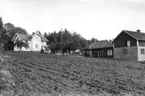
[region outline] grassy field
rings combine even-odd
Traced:
[[[118,61],[117,60],[105,59],[87,58],[83,57],[65,56],[58,56],[51,54],[44,54],[29,52],[4,52],[4,54],[9,56],[11,57],[5,58],[5,63],[0,65],[2,66],[8,70],[12,75],[14,79],[15,85],[15,90],[23,90],[23,93],[39,92],[42,93],[61,93],[66,92],[64,93],[71,92],[77,93],[96,94],[102,93],[104,92],[120,96],[122,96],[118,94],[127,93],[132,93],[145,94],[145,66],[144,62],[140,63],[136,62]],[[106,95],[101,95],[104,96]]]

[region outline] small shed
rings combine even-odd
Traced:
[[[89,45],[88,49],[86,49],[85,48],[84,53],[87,53],[87,51],[90,55],[90,57],[101,58],[113,58],[113,45],[111,41],[99,41],[94,43],[90,45]]]

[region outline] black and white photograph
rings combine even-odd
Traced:
[[[0,0],[0,96],[145,96],[145,0]]]

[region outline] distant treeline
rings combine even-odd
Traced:
[[[78,49],[81,49],[87,46],[87,40],[84,38],[79,34],[78,34],[75,32],[72,33],[70,32],[66,29],[65,30],[57,32],[47,33],[49,34],[45,33],[44,36],[49,40],[48,45],[49,45],[52,52],[56,52],[61,51],[67,53],[71,51],[74,51]]]
[[[24,29],[20,27],[15,27],[12,23],[8,23],[10,22],[4,24],[1,17],[0,18],[0,49],[11,50],[13,50],[14,46],[13,42],[11,41],[13,37],[15,34],[16,33],[20,33],[27,34],[27,31]]]
[[[82,49],[87,47],[89,45],[93,43],[98,41],[97,39],[93,38],[91,40],[87,40],[79,34],[75,32],[71,32],[66,29],[62,30],[61,30],[57,32],[56,31],[52,32],[45,32],[44,35],[48,40],[47,45],[48,43],[48,48],[51,49],[52,52],[57,52],[61,51],[66,53],[67,52],[74,51],[78,49]],[[11,41],[13,37],[16,34],[14,33],[19,33],[28,34],[26,30],[20,27],[15,27],[12,23],[8,23],[10,22],[4,24],[2,19],[0,16],[0,48],[2,49],[9,50],[13,50],[15,43],[14,45],[12,41]],[[42,33],[39,30],[40,34]]]

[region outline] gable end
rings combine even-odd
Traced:
[[[128,32],[123,31],[114,39],[113,44],[114,48],[124,47],[128,47],[128,43],[127,45],[128,41],[130,44],[129,43],[130,46],[129,47],[133,46],[137,46],[137,39],[131,35],[129,34],[126,33]]]
[[[17,32],[13,37],[11,41],[14,42],[16,38],[17,36],[18,38]]]
[[[137,40],[139,39],[130,34],[125,30],[122,31],[124,32]]]

